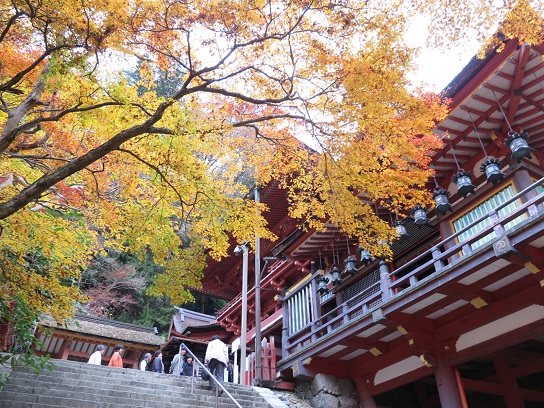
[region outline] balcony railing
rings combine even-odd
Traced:
[[[381,262],[379,268],[380,280],[348,299],[323,315],[319,314],[321,307],[316,301],[311,302],[312,297],[320,298],[316,294],[318,273],[306,279],[287,293],[283,298],[283,317],[282,358],[284,359],[324,335],[339,330],[353,318],[362,314],[371,313],[373,309],[397,297],[430,279],[451,270],[469,258],[488,250],[499,238],[513,234],[542,215],[544,193],[538,194],[537,188],[543,185],[544,177],[509,199],[489,213],[484,215],[397,269],[390,272],[385,262]],[[488,217],[491,222],[486,227],[462,241],[457,243],[458,237]],[[508,214],[501,218],[498,211],[525,196],[525,202]],[[471,244],[494,232],[496,237],[473,250]],[[508,230],[505,225],[525,214],[525,219]],[[527,199],[528,193],[534,193],[532,198]]]

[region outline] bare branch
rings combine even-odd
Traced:
[[[182,213],[184,213],[184,206],[189,205],[185,201],[180,193],[172,183],[168,179],[164,173],[156,166],[150,163],[142,158],[138,155],[131,151],[122,148],[118,148],[117,150],[128,154],[155,171],[159,175],[163,181],[165,181],[168,185],[175,193],[179,200],[182,207]]]

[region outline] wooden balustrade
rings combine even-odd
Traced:
[[[320,275],[316,274],[305,278],[305,283],[294,289],[282,298],[284,310],[284,333],[282,340],[283,358],[323,335],[342,328],[354,317],[362,313],[366,314],[385,302],[393,301],[405,291],[424,283],[426,279],[445,273],[459,263],[488,249],[500,238],[521,228],[542,215],[544,193],[538,194],[523,203],[512,212],[502,217],[498,217],[498,211],[514,201],[518,200],[544,183],[544,177],[520,192],[490,212],[445,239],[430,249],[393,271],[388,271],[386,263],[382,261],[379,266],[380,280],[323,315],[316,311],[320,309],[315,280]],[[462,242],[455,242],[459,236],[487,218],[491,219],[490,224]],[[494,232],[496,237],[473,250],[471,244]],[[510,230],[506,230],[505,225],[524,214],[528,217]],[[430,259],[419,266],[413,267],[425,259]],[[381,290],[373,291],[377,286]]]

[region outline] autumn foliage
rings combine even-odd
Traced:
[[[196,2],[103,0],[75,2],[51,0],[0,0],[0,294],[4,300],[17,293],[36,310],[62,318],[70,315],[74,302],[87,302],[78,289],[79,274],[104,245],[142,255],[149,253],[168,271],[157,278],[151,293],[165,294],[178,303],[192,298],[186,287],[198,287],[207,256],[225,257],[231,237],[241,243],[254,237],[273,238],[261,214],[267,209],[243,198],[252,184],[264,185],[272,179],[282,180],[292,203],[291,216],[307,219],[311,227],[320,228],[327,219],[378,252],[377,241],[393,237],[389,223],[375,216],[375,203],[399,214],[430,199],[424,185],[429,176],[429,152],[441,144],[430,130],[446,113],[446,105],[436,96],[407,90],[406,74],[414,52],[403,43],[407,18],[418,12],[435,12],[433,22],[448,19],[434,2],[332,1],[201,0]],[[463,2],[450,2],[444,7],[458,18],[472,9]],[[434,26],[436,38],[448,34],[447,24]],[[478,2],[481,21],[488,22],[489,11]]]

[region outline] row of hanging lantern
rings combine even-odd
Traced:
[[[348,239],[346,234],[346,240],[348,251],[348,257],[344,260],[345,268],[343,272],[335,262],[330,270],[330,279],[324,276],[324,271],[321,271],[317,279],[317,291],[322,295],[327,294],[330,290],[328,286],[330,282],[335,286],[339,284],[343,281],[342,277],[342,273],[352,276],[358,272],[357,263],[357,258],[350,253]],[[410,211],[413,217],[414,223],[420,227],[430,222],[426,214],[426,210],[420,205],[418,205]],[[391,224],[396,230],[399,243],[405,241],[409,236],[403,220],[397,220]],[[359,254],[359,261],[363,266],[367,266],[372,263],[374,259],[369,251],[362,247],[358,247],[357,251]],[[442,189],[447,201],[448,192]],[[333,248],[333,257],[334,255],[334,246]],[[449,208],[451,211],[451,204]]]
[[[343,272],[335,262],[330,270],[330,279],[324,276],[324,270],[316,271],[320,274],[317,278],[317,290],[322,296],[330,292],[329,286],[329,282],[335,286],[339,284],[343,281],[342,274],[346,274],[353,277],[358,271],[357,264],[357,257],[350,253],[348,238],[346,234],[346,240],[348,251],[348,257],[344,260],[345,268]],[[367,266],[373,262],[374,260],[370,252],[362,247],[358,247],[357,251],[359,255],[359,261],[363,266]],[[423,225],[429,221],[422,206],[417,206],[413,212],[415,218],[414,222],[419,225]],[[399,236],[399,240],[405,240],[408,236],[406,228],[401,221],[396,221],[393,225],[397,230]],[[333,250],[333,257],[334,255],[334,248]]]
[[[528,145],[529,134],[525,132],[514,132],[494,92],[499,107],[510,129],[508,136],[503,143],[512,150],[512,156],[519,164],[523,158],[531,158],[532,148]],[[330,280],[322,274],[317,278],[319,294],[325,294],[329,292],[328,284],[339,285],[342,281],[342,273],[352,276],[358,271],[356,266],[357,258],[349,253],[349,241],[348,244],[348,257],[344,260],[345,268],[342,272],[337,264],[333,265],[330,271],[331,276]],[[488,156],[470,112],[469,113],[470,118],[486,159],[480,165],[481,172],[486,174],[487,183],[495,185],[504,180],[505,175],[500,169],[500,160],[494,157]],[[462,169],[457,160],[453,146],[450,147],[458,170],[451,180],[457,185],[458,192],[464,198],[469,194],[475,194],[476,187],[472,183],[473,173]],[[453,212],[453,208],[449,202],[450,192],[439,186],[433,175],[435,186],[432,195],[435,202],[435,212],[446,215],[448,211]],[[411,210],[411,214],[416,225],[422,226],[430,222],[427,216],[426,211],[420,204]],[[403,242],[409,235],[402,220],[398,220],[391,224],[396,229],[399,242]],[[366,266],[373,262],[370,252],[362,247],[358,247],[357,251],[360,257],[359,261],[362,265]]]
[[[499,108],[510,130],[507,137],[504,141],[505,145],[511,149],[513,157],[519,164],[523,158],[531,159],[531,153],[533,150],[528,144],[529,134],[526,132],[515,132],[511,126],[494,91],[493,92]],[[495,185],[504,180],[505,175],[500,169],[500,160],[492,156],[488,156],[470,112],[468,113],[485,156],[484,160],[480,166],[480,171],[486,175],[487,183],[492,183]],[[451,148],[457,167],[457,173],[453,176],[452,181],[457,185],[458,193],[464,197],[471,193],[474,194],[475,187],[471,180],[474,175],[472,172],[463,170],[459,165],[456,158],[453,145]],[[449,201],[450,192],[439,186],[435,178],[435,188],[433,191],[433,198],[435,201],[435,211],[444,215],[449,211],[454,212]]]
[[[333,264],[330,270],[330,279],[324,276],[324,271],[321,270],[317,279],[318,286],[317,291],[323,295],[329,292],[328,284],[330,283],[335,286],[343,282],[342,275],[344,273],[350,276],[354,276],[358,272],[357,263],[357,257],[351,254],[348,238],[346,234],[346,242],[348,250],[348,257],[344,260],[345,268],[342,272],[337,263]],[[411,214],[416,225],[421,226],[430,222],[426,214],[426,210],[420,205],[418,205],[411,210]],[[405,241],[409,236],[405,225],[404,220],[397,220],[391,224],[396,229],[399,243]],[[372,263],[374,259],[369,251],[362,247],[358,247],[357,251],[359,255],[359,261],[363,266],[367,266]],[[334,244],[333,247],[333,257],[338,258],[334,254]]]
[[[346,268],[342,271],[336,262],[330,269],[330,279],[324,276],[324,271],[321,272],[317,279],[317,291],[322,295],[327,294],[330,290],[327,285],[331,283],[335,286],[343,282],[342,275],[344,273],[350,276],[354,276],[358,272],[357,263],[357,257],[351,254],[349,243],[349,240],[346,233],[346,242],[348,251],[348,255],[344,262]],[[360,253],[360,262],[365,266],[372,262],[372,258],[369,252],[359,247],[356,251]],[[334,254],[334,245],[333,248],[333,257],[337,258]]]

